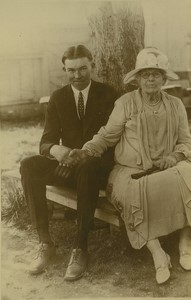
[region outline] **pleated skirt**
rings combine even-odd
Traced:
[[[112,171],[109,178],[107,192],[108,199],[116,208],[121,214],[121,216],[124,221],[129,240],[133,248],[139,249],[145,245],[147,241],[167,235],[175,231],[191,224],[191,191],[179,171],[178,166],[154,173],[143,177],[139,179],[132,179],[131,174],[135,173],[139,170],[120,165],[116,165]],[[188,175],[190,170],[190,182],[191,182],[191,163],[186,167],[190,169],[186,171]]]

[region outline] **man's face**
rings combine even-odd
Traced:
[[[81,57],[83,58],[71,59],[66,59],[65,62],[65,70],[68,78],[70,82],[77,90],[81,90],[85,89],[88,85],[90,81],[91,77],[92,67],[92,62],[86,57]]]
[[[141,86],[142,91],[148,94],[152,94],[160,91],[165,81],[162,71],[155,69],[144,69],[146,70],[142,70],[138,75],[138,80],[140,88]]]

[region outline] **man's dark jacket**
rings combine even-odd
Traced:
[[[62,141],[62,145],[71,148],[76,148],[80,149],[86,142],[92,139],[93,135],[97,133],[101,126],[105,125],[113,108],[114,103],[117,98],[117,95],[115,90],[107,85],[92,80],[88,96],[85,115],[83,121],[80,121],[77,114],[76,105],[71,85],[68,85],[54,92],[51,97],[47,108],[44,131],[40,143],[40,154],[47,156],[49,156],[49,152],[51,147],[56,144],[59,144],[60,138]]]

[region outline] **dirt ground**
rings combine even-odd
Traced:
[[[30,231],[20,230],[2,223],[2,300],[53,299],[79,298],[138,297],[191,297],[191,272],[186,272],[179,267],[177,251],[173,246],[177,236],[173,236],[165,245],[169,254],[170,254],[173,267],[170,280],[165,284],[160,286],[155,282],[155,273],[151,257],[147,252],[132,250],[129,245],[126,251],[120,251],[120,241],[113,241],[107,232],[102,232],[102,237],[96,236],[96,233],[92,233],[90,239],[90,252],[89,267],[83,278],[75,282],[66,282],[63,280],[70,254],[71,248],[71,242],[67,241],[67,246],[60,244],[57,249],[57,255],[52,261],[46,272],[40,275],[32,276],[28,274],[27,268],[35,252],[35,247],[38,243],[35,234]],[[95,244],[96,237],[100,245]],[[67,237],[63,235],[63,240]]]

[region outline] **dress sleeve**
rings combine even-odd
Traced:
[[[178,134],[178,138],[177,143],[174,150],[175,152],[179,152],[184,154],[185,158],[191,160],[191,136],[188,121],[186,110],[183,103],[181,102],[180,102],[178,111],[179,113],[179,123]]]
[[[104,153],[107,149],[108,148],[116,145],[124,131],[126,120],[127,119],[125,109],[124,101],[120,98],[115,103],[114,109],[113,110],[106,125],[102,127],[101,128],[91,141],[88,141],[83,147],[83,149],[87,151],[90,154],[88,155],[99,156]]]

